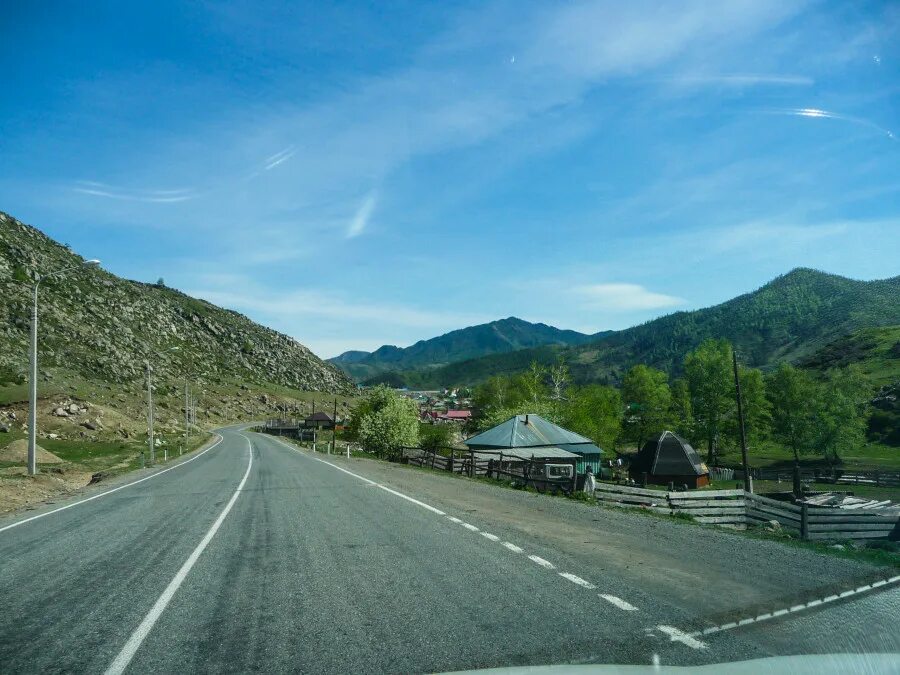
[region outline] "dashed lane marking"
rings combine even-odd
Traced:
[[[469,530],[474,532],[478,532],[479,528],[476,526],[466,522],[462,522],[461,525],[465,528]]]
[[[607,594],[598,594],[600,598],[625,611],[637,611],[637,607],[636,607],[616,596]]]
[[[574,574],[566,572],[560,572],[559,575],[564,578],[571,582],[588,589],[592,590],[596,588],[596,586],[589,582]]]
[[[481,535],[487,539],[493,541],[499,541],[500,538],[497,536],[483,531],[482,530]]]
[[[158,477],[170,471],[184,466],[197,459],[219,445],[224,440],[221,435],[216,434],[219,438],[215,443],[198,454],[191,458],[145,477],[92,496],[22,520],[13,523],[0,528],[0,532],[6,531],[33,521],[74,507],[100,498],[132,486]]]
[[[538,556],[534,555],[529,555],[528,558],[537,564],[548,569],[555,570],[556,568],[554,564]]]
[[[511,551],[515,553],[522,553],[523,549],[516,545],[509,542],[503,542],[502,545]]]
[[[699,640],[691,634],[685,633],[675,627],[664,625],[660,625],[656,628],[665,634],[669,636],[670,640],[674,642],[678,642],[696,650],[702,650],[707,648],[707,645]]]

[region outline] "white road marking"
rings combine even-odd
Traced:
[[[534,555],[529,555],[528,558],[539,565],[552,570],[556,569],[554,564],[538,556]]]
[[[0,528],[0,532],[8,530],[38,519],[66,510],[84,503],[89,502],[162,475],[174,469],[179,468],[197,459],[217,446],[223,440],[222,436],[215,434],[220,437],[215,443],[198,454],[185,461],[179,463],[145,477],[92,496],[57,508],[43,513],[41,513]]]
[[[139,648],[148,635],[187,576],[224,521],[235,503],[249,476],[252,465],[252,446],[250,440],[245,436],[248,443],[248,464],[244,475],[237,488],[227,504],[206,534],[179,570],[122,649],[106,671],[106,675],[119,675],[127,668]]]
[[[803,603],[765,613],[752,618],[746,618],[717,626],[709,627],[691,634],[695,636],[700,635],[706,635],[772,619],[798,612],[866,592],[895,582],[900,581],[900,575],[886,579],[880,580],[846,591]]]
[[[699,650],[706,649],[707,645],[689,634],[683,632],[672,626],[661,625],[656,627],[662,632],[669,635],[671,641],[678,642],[683,644],[693,649]]]
[[[492,541],[499,541],[499,537],[490,533],[484,532],[482,530],[481,535],[484,537]]]
[[[300,452],[298,448],[290,446],[279,439],[275,438],[279,443],[288,448],[297,452],[303,456],[320,462],[365,482],[370,485],[374,486],[423,508],[439,515],[446,515],[446,513],[434,507],[395,490],[364,477],[320,458]]]
[[[478,532],[479,528],[476,526],[466,522],[461,523],[461,525],[465,528],[469,530],[474,532]]]
[[[599,597],[603,599],[612,604],[620,609],[627,611],[637,611],[636,607],[616,596],[607,594],[599,594]]]
[[[509,542],[503,542],[502,545],[508,549],[515,553],[522,553],[523,549],[516,545]]]
[[[591,590],[597,588],[594,585],[578,576],[571,573],[565,572],[560,572],[558,575],[578,585]]]
[[[460,524],[464,521],[456,517],[447,515],[449,516],[446,516],[450,521],[455,523]]]

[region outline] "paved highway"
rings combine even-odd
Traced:
[[[4,672],[427,672],[528,664],[613,663],[694,665],[786,654],[854,652],[900,652],[896,622],[900,600],[896,581],[869,589],[894,573],[889,570],[716,530],[515,491],[374,461],[313,455],[286,446],[276,439],[231,427],[221,430],[221,442],[181,464],[134,475],[71,500],[0,521],[0,670]],[[862,587],[839,600],[830,596]]]

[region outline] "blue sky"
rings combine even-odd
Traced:
[[[0,207],[126,277],[167,284],[234,309],[295,337],[323,357],[388,343],[404,345],[463,326],[512,315],[584,331],[621,328],[676,310],[707,306],[748,291],[799,265],[864,279],[900,275],[900,7],[896,3],[748,2],[403,3],[157,2],[9,3],[0,11],[0,65],[5,87],[0,103]]]

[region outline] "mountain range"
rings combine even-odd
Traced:
[[[859,329],[900,324],[900,276],[882,280],[860,281],[806,268],[798,268],[775,279],[758,289],[714,306],[687,312],[678,312],[623,330],[588,336],[567,345],[547,343],[524,349],[508,350],[474,358],[444,354],[446,366],[385,369],[364,382],[386,381],[397,386],[430,388],[477,384],[492,375],[516,373],[527,368],[532,361],[548,364],[562,358],[568,365],[576,382],[617,383],[630,366],[641,362],[677,375],[686,353],[708,338],[725,338],[733,343],[744,363],[765,369],[781,361],[798,362],[837,339]]]
[[[372,352],[349,351],[329,360],[359,381],[371,380],[381,373],[417,369],[430,369],[469,359],[497,354],[503,354],[540,346],[569,346],[582,344],[603,337],[608,331],[590,335],[571,330],[563,330],[541,323],[533,323],[514,317],[456,330],[434,338],[420,341],[406,348],[385,345]]]

